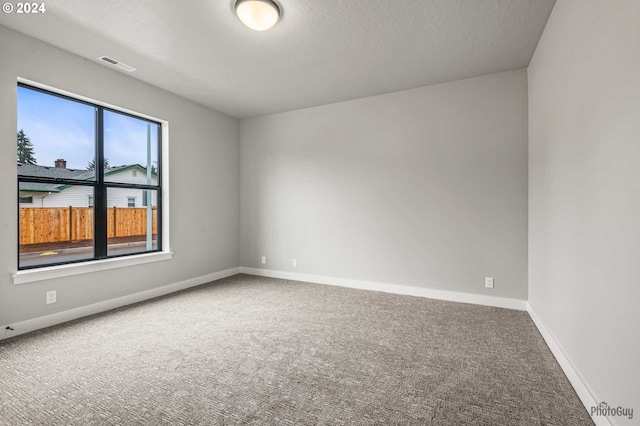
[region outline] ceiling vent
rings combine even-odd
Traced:
[[[98,59],[107,63],[113,66],[128,72],[132,72],[136,70],[137,69],[133,67],[118,61],[112,58],[106,56],[102,56],[98,58]]]

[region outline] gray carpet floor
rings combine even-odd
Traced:
[[[0,342],[0,425],[230,425],[234,424],[301,425],[583,425],[594,424],[526,312],[274,279],[238,275],[220,281]]]

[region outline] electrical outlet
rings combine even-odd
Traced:
[[[492,277],[486,277],[485,280],[485,287],[488,288],[494,288],[494,278]]]
[[[262,256],[261,258],[261,262],[262,264],[266,264],[266,256]]]
[[[295,269],[297,266],[297,259],[292,259],[292,265]]]
[[[57,299],[57,294],[55,290],[53,291],[48,291],[46,294],[46,304],[49,304],[56,303]]]

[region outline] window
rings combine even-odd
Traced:
[[[161,123],[19,83],[17,88],[18,96],[17,168],[19,199],[19,245],[18,268],[25,269],[157,251],[161,251],[161,205],[162,185],[160,172],[162,168],[161,149]],[[38,194],[37,206],[23,205],[34,202],[30,192]],[[135,200],[139,196],[145,201],[142,208],[136,208]]]

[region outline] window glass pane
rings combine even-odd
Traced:
[[[107,196],[108,200],[107,225],[108,237],[108,256],[142,252],[158,249],[157,234],[158,229],[157,216],[157,190],[151,190],[121,188],[108,188]],[[143,196],[150,201],[148,206],[142,208],[140,200],[136,202],[136,207],[128,207],[128,199],[142,200]],[[146,191],[147,195],[143,195]]]
[[[19,84],[17,89],[18,105],[17,161],[19,224],[19,269],[157,250],[162,245],[158,240],[159,212],[158,199],[161,189],[159,183],[159,153],[161,125],[136,117]],[[104,159],[104,182],[96,182],[97,159]],[[107,206],[96,202],[95,195],[106,192]],[[78,180],[90,182],[91,186],[75,185]],[[138,186],[155,187],[151,191]],[[117,183],[119,187],[108,187]],[[101,210],[94,210],[97,204]]]
[[[94,172],[90,171],[95,153],[95,107],[19,86],[17,90],[18,107],[17,112],[17,151],[18,175],[88,180],[94,177]]]
[[[19,196],[19,203],[22,204],[33,204],[33,196],[24,194],[23,196],[22,192]]]
[[[104,157],[108,167],[105,171],[105,182],[115,182],[156,185],[158,184],[158,136],[160,129],[159,125],[112,111],[104,111]]]
[[[19,208],[19,267],[26,267],[94,258],[94,236],[94,209],[87,206],[87,200],[89,196],[93,196],[93,187],[87,186],[72,186],[62,185],[55,187],[51,186],[50,190],[46,192],[41,191],[40,185],[21,181],[20,186],[21,197],[28,193],[32,198],[32,204],[28,206],[21,204]]]

